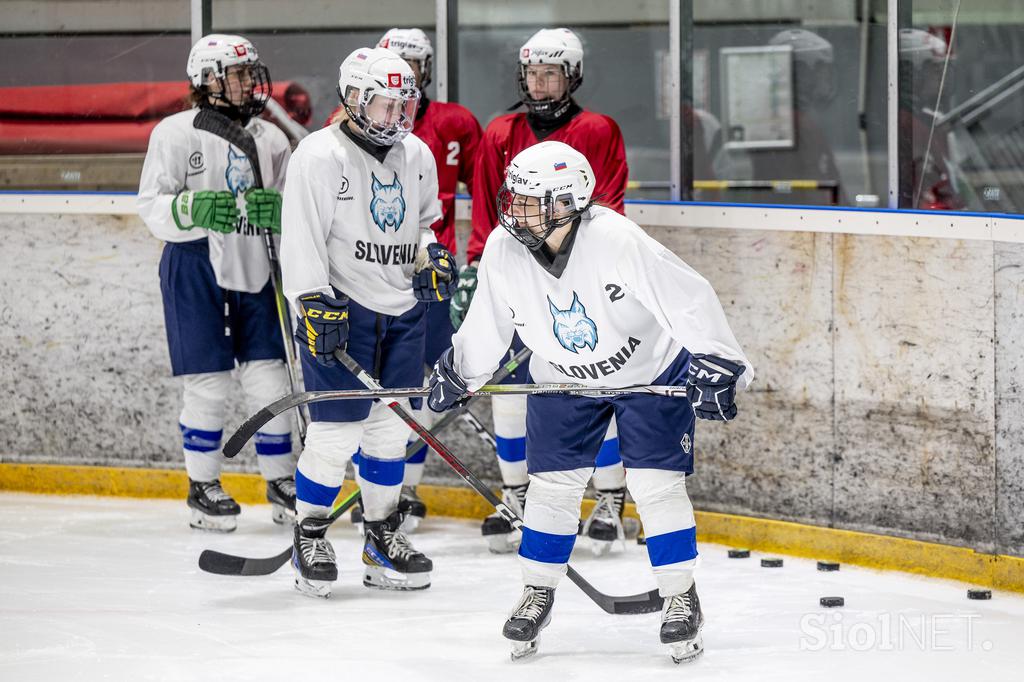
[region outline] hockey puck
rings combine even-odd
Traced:
[[[992,596],[991,594],[991,590],[985,589],[969,589],[967,593],[968,599],[973,600],[990,600]]]
[[[783,559],[779,558],[766,558],[760,560],[761,567],[770,568],[778,568],[783,567]]]
[[[831,572],[840,570],[840,564],[837,562],[819,561],[817,563],[817,570],[824,572]]]
[[[750,558],[750,550],[746,549],[728,549],[728,557],[733,559],[742,558]]]
[[[829,597],[821,597],[819,601],[820,605],[827,608],[841,607],[845,605],[845,601],[843,597],[839,596],[833,596]]]

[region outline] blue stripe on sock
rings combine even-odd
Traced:
[[[297,497],[299,501],[314,505],[328,507],[332,506],[340,490],[341,486],[329,486],[318,483],[308,478],[301,471],[296,470],[295,478]]]
[[[427,455],[428,447],[425,443],[410,457],[406,459],[406,464],[424,464]]]
[[[183,439],[183,446],[185,450],[200,452],[211,452],[219,449],[223,432],[222,430],[214,431],[208,431],[186,427],[184,424],[179,424]]]
[[[405,463],[404,459],[388,460],[383,460],[370,457],[363,453],[360,458],[359,465],[359,473],[362,478],[371,483],[384,486],[393,486],[401,484],[403,480]]]
[[[504,438],[496,435],[497,454],[500,459],[507,462],[518,462],[526,459],[525,445],[526,441],[525,437],[519,438]]]
[[[290,454],[292,450],[292,442],[290,433],[282,434],[269,434],[258,432],[255,435],[255,447],[257,455],[279,455]]]
[[[653,536],[647,536],[647,548],[651,565],[655,567],[691,560],[697,557],[695,526],[689,528]]]
[[[523,527],[522,532],[522,539],[519,550],[519,555],[525,558],[544,563],[559,564],[567,563],[575,542],[576,534],[562,535],[550,534]]]
[[[604,467],[618,464],[622,461],[619,452],[619,442],[617,438],[604,440],[596,458],[595,467]]]

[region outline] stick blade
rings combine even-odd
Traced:
[[[231,436],[225,444],[223,448],[223,455],[228,458],[233,458],[261,427],[267,423],[277,415],[268,407],[264,407],[244,422]]]
[[[615,615],[630,615],[651,613],[659,611],[663,608],[663,600],[656,589],[648,592],[625,596],[617,596],[607,595],[599,591],[592,585],[578,574],[572,566],[567,566],[567,575],[588,597],[607,613]]]
[[[199,557],[199,566],[201,570],[212,574],[238,576],[260,576],[272,574],[289,561],[293,549],[290,547],[276,556],[264,558],[247,558],[226,554],[212,550],[204,550]]]

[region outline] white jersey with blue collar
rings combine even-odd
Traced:
[[[594,387],[620,387],[649,384],[660,375],[684,348],[690,352],[712,354],[741,363],[747,368],[738,383],[745,388],[753,378],[754,370],[731,331],[720,302],[709,282],[630,220],[607,208],[595,207],[583,215],[563,271],[556,277],[539,263],[528,249],[503,229],[495,229],[487,240],[478,274],[479,283],[465,321],[453,338],[455,368],[474,391],[492,375],[509,347],[514,331],[533,352],[529,371],[536,382],[577,383]]]
[[[337,124],[308,135],[294,152],[289,166],[283,202],[281,258],[285,295],[294,306],[300,295],[317,290],[332,296],[332,285],[361,305],[384,315],[400,315],[416,305],[411,282],[417,250],[436,240],[430,226],[441,217],[435,160],[427,145],[411,134],[392,147],[381,162],[342,132]]]

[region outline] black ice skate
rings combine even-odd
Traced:
[[[230,532],[235,530],[237,526],[237,517],[240,513],[240,507],[236,501],[223,490],[219,480],[204,482],[190,480],[190,484],[187,504],[191,509],[190,527],[197,529],[224,532]]]
[[[625,533],[623,522],[626,488],[596,491],[596,503],[591,513],[584,524],[581,534],[589,538],[592,552],[596,556],[601,556],[609,552],[616,541],[624,543]]]
[[[272,505],[272,520],[277,524],[294,524],[296,520],[296,485],[294,477],[289,476],[267,481],[266,492],[267,499]]]
[[[511,660],[518,660],[535,654],[539,643],[540,631],[550,623],[554,594],[554,588],[525,585],[522,597],[517,606],[503,627],[503,636],[512,641]]]
[[[293,550],[291,563],[295,572],[295,588],[306,595],[326,598],[330,596],[331,583],[337,579],[338,573],[335,552],[330,542],[324,537],[332,520],[324,518],[306,517],[295,525]]]
[[[418,527],[420,523],[426,516],[426,505],[419,497],[414,486],[406,486],[402,485],[400,496],[398,504],[398,509],[404,516],[404,520],[402,526],[403,531],[408,534],[412,534]]]
[[[703,654],[701,631],[704,621],[694,583],[685,593],[666,598],[664,603],[660,633],[661,643],[669,644],[671,657],[675,663],[689,662]]]
[[[364,529],[365,539],[362,559],[365,567],[363,584],[368,587],[393,590],[420,590],[430,587],[430,573],[432,569],[432,561],[423,554],[415,550],[402,530],[403,515],[396,511],[383,521],[372,521],[364,520]]]
[[[481,527],[481,531],[492,553],[501,554],[515,552],[521,540],[521,532],[512,528],[511,524],[497,511],[484,519]],[[505,504],[521,518],[523,519],[528,485],[503,487],[502,499]]]

